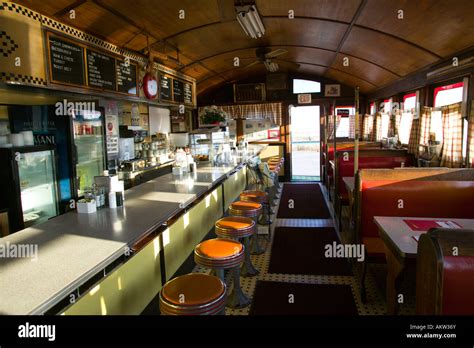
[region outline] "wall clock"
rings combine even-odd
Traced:
[[[156,79],[151,72],[147,72],[144,77],[143,80],[143,88],[145,95],[147,99],[154,99],[157,97],[158,89],[158,84]]]

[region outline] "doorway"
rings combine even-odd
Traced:
[[[291,181],[320,181],[320,106],[316,105],[306,106],[290,107],[290,128],[291,150]]]

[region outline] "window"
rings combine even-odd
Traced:
[[[308,80],[297,79],[293,79],[293,92],[294,94],[307,93],[320,93],[321,91],[321,85],[319,82]]]
[[[463,119],[463,131],[462,150],[462,155],[463,159],[466,159],[467,157],[467,153],[468,135],[468,130],[469,132],[468,125],[469,127],[468,121],[467,119]]]
[[[417,99],[416,97],[416,93],[411,93],[413,94],[408,94],[403,97],[403,110],[406,111],[411,111],[411,110],[416,108],[416,103]]]
[[[376,111],[375,110],[375,102],[371,102],[370,105],[370,115],[375,115]]]
[[[390,117],[389,115],[384,113],[385,114],[382,114],[381,130],[382,138],[388,137],[389,126],[390,122]]]
[[[380,105],[380,111],[381,113],[385,113],[389,114],[391,113],[392,103],[392,98],[391,98],[383,101]]]
[[[351,126],[350,121],[353,120],[353,116],[355,115],[355,107],[353,106],[338,106],[340,107],[336,107],[336,114],[340,120],[338,126],[336,130],[336,138],[348,138],[350,135],[350,130]]]
[[[431,114],[430,133],[431,134],[435,134],[435,140],[438,141],[442,142],[443,140],[443,130],[442,115],[441,111],[435,110],[433,110]]]
[[[439,87],[435,88],[434,93],[434,107],[440,107],[446,105],[462,102],[463,98],[463,82],[453,84]]]
[[[417,99],[416,93],[412,93],[404,96],[403,99],[403,108],[402,112],[399,126],[398,131],[399,141],[403,144],[408,144],[412,125],[413,121],[413,113],[415,112]]]

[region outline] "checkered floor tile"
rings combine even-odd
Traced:
[[[260,236],[260,241],[262,245],[266,250],[264,254],[251,256],[253,264],[260,270],[260,274],[254,277],[241,277],[241,285],[244,292],[251,298],[255,291],[257,280],[315,284],[329,284],[350,285],[359,315],[386,315],[385,286],[386,266],[383,264],[368,264],[368,269],[366,277],[366,288],[367,300],[364,304],[360,299],[359,292],[358,271],[356,267],[352,267],[354,276],[331,276],[309,275],[283,274],[272,274],[268,273],[268,269],[274,232],[276,227],[335,227],[337,230],[337,222],[333,219],[276,219],[276,215],[272,215],[272,221],[270,239],[268,241],[265,235]],[[405,299],[405,303],[401,305],[399,313],[402,315],[413,315],[415,307],[415,300],[413,287],[414,281],[409,275],[402,283],[402,293],[406,294]],[[249,315],[250,306],[242,309],[226,309],[226,315]],[[266,234],[268,230],[268,226],[259,226],[259,234]],[[198,272],[209,273],[209,270],[198,266],[193,271]],[[346,224],[343,224],[343,231],[339,232],[343,237],[348,233]],[[326,198],[327,193],[323,185],[320,185]],[[328,204],[332,216],[334,216],[332,205]],[[225,278],[228,284],[230,279]]]

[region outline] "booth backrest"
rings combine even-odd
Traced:
[[[361,169],[394,168],[401,167],[402,162],[406,166],[410,166],[414,165],[414,156],[402,151],[400,153],[396,152],[380,150],[380,151],[369,150],[359,152],[359,159],[358,168]],[[344,152],[338,152],[337,155],[336,178],[337,182],[337,195],[342,196],[347,195],[347,191],[342,177],[354,177],[354,159],[353,152],[347,152],[347,156],[344,156]]]
[[[378,230],[373,220],[375,216],[437,217],[466,218],[474,218],[474,169],[405,170],[401,169],[361,169],[359,173],[356,185],[357,222],[356,229],[359,238],[368,237],[379,237]]]
[[[440,229],[433,229],[421,236],[418,244],[417,261],[416,298],[416,313],[427,315],[474,315],[474,230]],[[453,247],[456,247],[456,255],[453,255]]]

